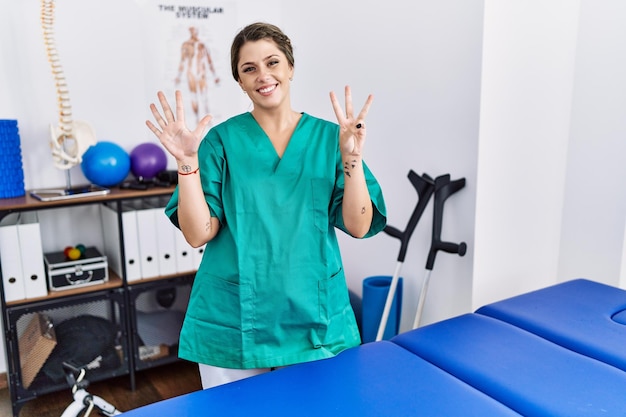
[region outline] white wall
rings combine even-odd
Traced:
[[[582,1],[571,115],[570,140],[567,152],[567,164],[565,190],[562,218],[561,247],[557,275],[559,281],[581,276],[618,286],[619,282],[626,218],[626,42],[626,3],[618,0]]]
[[[485,2],[485,33],[483,45],[483,70],[474,269],[472,307],[573,278],[583,277],[618,286],[624,255],[624,228],[626,217],[626,187],[622,184],[626,174],[623,160],[626,153],[626,104],[626,60],[623,23],[626,19],[626,6],[619,0],[589,1],[490,1]]]
[[[485,6],[478,181],[474,271],[473,276],[474,308],[496,299],[530,290],[556,281],[567,149],[569,138],[570,114],[578,24],[579,1],[545,1],[486,1]]]

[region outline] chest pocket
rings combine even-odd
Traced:
[[[312,208],[314,221],[316,228],[323,232],[327,232],[330,224],[329,216],[332,200],[333,183],[329,179],[323,178],[311,178]]]

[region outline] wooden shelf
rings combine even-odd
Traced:
[[[58,291],[49,291],[47,296],[42,297],[17,300],[6,303],[7,308],[40,301],[48,301],[59,298],[70,296],[70,295],[83,294],[112,289],[122,287],[123,283],[122,279],[109,269],[109,278],[107,282],[100,284],[86,286]]]
[[[52,201],[41,201],[31,196],[29,190],[24,196],[12,198],[0,199],[0,212],[27,211],[88,204],[130,199],[162,196],[171,195],[174,190],[174,186],[168,187],[153,187],[146,190],[137,190],[129,189],[111,188],[109,194],[74,198]]]
[[[179,278],[187,276],[191,276],[195,275],[196,271],[189,271],[187,272],[183,272],[174,274],[157,276],[156,277],[144,278],[128,282],[128,286],[132,286],[155,282],[164,281],[175,278]]]

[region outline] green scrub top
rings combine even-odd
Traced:
[[[360,344],[360,337],[350,301],[335,229],[345,230],[341,212],[344,184],[344,176],[338,143],[339,125],[303,113],[282,158],[278,156],[270,140],[250,113],[244,113],[213,127],[199,145],[199,171],[206,201],[212,214],[220,220],[220,229],[215,238],[207,243],[202,261],[196,274],[180,338],[179,356],[190,361],[221,367],[242,369],[274,367],[331,357],[345,349]],[[372,225],[366,237],[375,235],[386,226],[386,210],[380,186],[364,162],[366,180],[374,209]],[[177,188],[165,210],[173,223],[178,226],[177,213],[178,192]]]

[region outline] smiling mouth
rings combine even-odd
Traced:
[[[276,89],[277,85],[270,85],[272,86],[265,87],[257,90],[259,93],[264,94],[268,94],[272,92]]]

